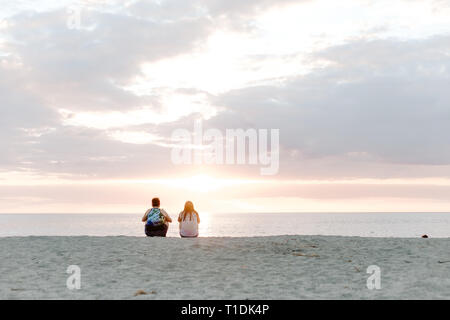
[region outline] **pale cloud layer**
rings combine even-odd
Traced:
[[[281,187],[254,187],[236,194],[228,187],[222,196],[214,195],[223,205],[239,197],[250,208],[260,208],[254,203],[282,197],[289,198],[289,208],[302,204],[309,208],[331,208],[338,201],[352,199],[356,202],[371,199],[395,198],[395,210],[400,210],[402,201],[423,201],[423,207],[433,201],[433,210],[450,210],[445,195],[448,187],[436,186],[436,178],[450,179],[450,92],[450,1],[406,1],[327,1],[323,0],[205,1],[39,1],[1,1],[0,5],[0,142],[2,149],[0,160],[0,203],[5,211],[57,211],[68,203],[83,202],[95,211],[108,209],[108,196],[119,200],[124,188],[114,179],[157,179],[204,174],[221,177],[260,179],[258,168],[247,166],[174,166],[170,160],[170,137],[173,130],[180,128],[192,130],[195,119],[202,118],[206,128],[279,128],[281,133],[280,181],[306,180],[399,179],[403,182],[385,188],[335,184],[301,187],[295,184]],[[50,186],[53,178],[77,181],[109,180],[97,200],[86,201],[84,188]],[[116,208],[134,210],[149,192],[139,191],[137,185]],[[74,9],[79,10],[80,28],[69,28]],[[44,186],[40,191],[26,185],[35,179]],[[407,187],[410,179],[422,179],[423,184]],[[218,204],[209,201],[208,210]],[[359,203],[355,210],[364,209]]]

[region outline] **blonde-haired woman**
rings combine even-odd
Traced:
[[[200,219],[199,214],[195,211],[193,203],[191,201],[187,201],[185,204],[184,210],[180,213],[178,219],[180,230],[180,237],[198,237],[198,224],[200,223]]]

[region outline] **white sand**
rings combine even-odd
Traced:
[[[248,299],[393,299],[450,299],[450,262],[444,263],[450,260],[450,239],[414,239],[307,236],[278,236],[251,238],[200,238],[196,239],[128,237],[22,237],[0,238],[0,299]],[[81,290],[69,290],[66,286],[66,270],[69,265],[81,266]],[[367,290],[366,282],[369,275],[366,271],[369,265],[378,265],[381,269],[381,290]],[[133,296],[140,289],[149,294]]]

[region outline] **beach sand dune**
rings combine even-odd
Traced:
[[[273,236],[248,238],[199,238],[195,239],[128,237],[22,237],[0,238],[0,299],[6,299],[450,299],[450,239],[418,239],[317,236]],[[70,265],[78,265],[81,270],[81,290],[69,290],[65,284],[69,275],[65,272]],[[367,267],[377,265],[381,271],[381,289],[368,290],[367,285]]]

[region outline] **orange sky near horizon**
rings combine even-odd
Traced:
[[[254,212],[450,212],[450,200],[445,199],[450,189],[450,179],[363,179],[327,181],[321,180],[295,180],[259,179],[247,180],[215,178],[206,174],[183,178],[144,180],[67,180],[56,178],[47,181],[30,177],[12,180],[0,180],[0,190],[9,190],[12,194],[19,190],[23,193],[21,197],[8,197],[7,192],[3,192],[2,205],[2,213],[140,213],[150,206],[152,197],[160,197],[163,206],[170,212],[177,212],[181,210],[185,201],[189,200],[194,202],[198,210],[214,213]],[[435,199],[440,193],[442,198]]]

